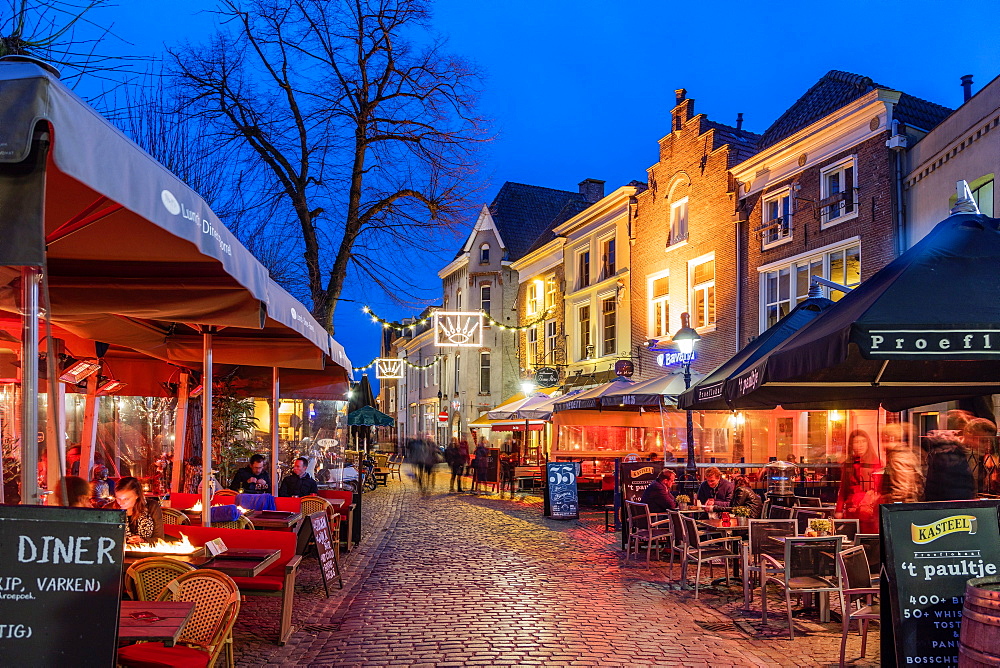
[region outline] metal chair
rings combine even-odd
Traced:
[[[793,507],[791,517],[797,521],[797,530],[799,534],[804,534],[809,527],[810,520],[817,519],[829,519],[833,514],[829,511],[816,508]]]
[[[748,540],[741,545],[741,563],[743,575],[744,605],[748,609],[753,598],[753,592],[761,579],[761,554],[768,554],[775,558],[783,557],[784,545],[774,538],[793,536],[797,535],[795,520],[787,519],[750,519],[748,525]]]
[[[663,514],[650,513],[648,504],[626,501],[626,517],[629,528],[629,532],[627,544],[627,556],[632,554],[634,544],[634,551],[637,556],[640,544],[646,543],[646,558],[647,566],[650,562],[651,552],[655,543],[658,560],[661,546],[665,541],[669,549],[671,535],[669,518]]]
[[[837,573],[835,556],[840,552],[842,544],[842,535],[829,537],[789,537],[784,540],[784,564],[779,562],[768,554],[761,554],[763,574],[762,589],[762,623],[767,625],[767,585],[773,583],[782,588],[784,592],[788,619],[790,639],[794,639],[793,611],[791,601],[791,594],[811,594],[826,595],[839,589],[839,579]]]
[[[791,507],[776,505],[771,505],[768,510],[767,519],[792,519],[793,515],[793,508]]]
[[[864,547],[869,566],[869,572],[873,578],[878,579],[880,575],[881,567],[881,538],[879,534],[868,534],[856,533],[854,541],[855,545]]]
[[[670,562],[671,570],[673,566],[675,553],[678,557],[678,561],[683,571],[686,565],[687,559],[687,543],[685,527],[682,514],[677,511],[668,511],[668,517],[671,525]]]
[[[161,512],[164,524],[181,525],[190,525],[190,520],[187,515],[180,511],[173,508],[162,507]]]
[[[853,544],[860,529],[860,520],[856,519],[832,519],[833,529],[832,534],[840,535],[845,537],[845,542]]]
[[[817,497],[801,496],[794,496],[795,506],[800,507],[821,507],[823,504],[821,499]]]
[[[136,561],[127,568],[125,575],[125,589],[133,600],[142,601],[155,601],[170,582],[180,575],[195,570],[195,566],[169,557],[154,556],[141,559]]]
[[[212,527],[217,528],[254,530],[256,528],[251,521],[243,515],[232,521],[220,521],[212,523]]]
[[[879,592],[879,588],[874,586],[869,570],[868,559],[864,547],[859,545],[848,548],[837,554],[837,563],[840,581],[841,612],[843,623],[840,653],[840,668],[845,666],[846,643],[851,621],[858,620],[860,633],[862,637],[861,650],[861,658],[865,658],[866,652],[868,627],[870,620],[880,620],[880,607],[873,599]]]
[[[739,541],[738,537],[726,537],[703,540],[694,519],[690,517],[683,517],[687,544],[687,559],[695,561],[697,565],[695,580],[695,600],[699,598],[700,576],[701,568],[704,563],[709,563],[710,577],[714,576],[714,561],[721,559],[725,568],[728,561],[740,558],[739,552],[735,551],[732,544]]]
[[[192,615],[182,630],[177,645],[166,647],[160,642],[142,643],[119,648],[116,665],[128,668],[142,668],[167,665],[202,665],[213,666],[225,646],[227,657],[227,665],[233,667],[231,634],[240,606],[240,592],[235,582],[228,575],[209,569],[202,569],[180,575],[169,583],[159,597],[159,601],[187,601],[196,604]]]

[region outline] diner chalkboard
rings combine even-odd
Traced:
[[[547,491],[550,507],[550,516],[557,519],[575,519],[579,517],[577,478],[577,462],[548,462],[547,467]]]
[[[649,461],[639,462],[622,462],[619,467],[618,479],[621,486],[621,492],[617,501],[620,505],[615,509],[620,519],[620,524],[623,528],[622,533],[622,549],[625,549],[627,538],[629,532],[624,514],[625,501],[639,502],[648,486],[652,483],[664,466],[663,462]]]
[[[326,511],[322,510],[309,515],[310,522],[315,542],[319,564],[327,597],[329,597],[329,585],[336,578],[341,589],[343,588],[339,562],[333,541]]]
[[[11,666],[62,665],[85,666],[111,666],[115,661],[121,586],[123,574],[124,511],[30,506],[0,506],[0,663]]]
[[[488,448],[488,454],[486,476],[484,482],[500,484],[500,448]]]
[[[996,575],[1000,569],[1000,530],[998,526],[1000,501],[992,500],[881,505],[880,512],[884,576],[883,596],[888,594],[890,605],[881,607],[882,665],[906,666],[930,664],[942,666],[958,666],[958,651],[965,587],[968,579]]]

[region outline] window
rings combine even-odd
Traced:
[[[994,217],[994,180],[991,179],[972,190],[972,196],[982,214],[990,217]]]
[[[811,276],[818,276],[852,288],[860,283],[860,245],[855,243],[848,246],[801,258],[782,266],[776,266],[760,273],[762,310],[760,328],[762,332],[773,325],[796,305],[808,297]],[[839,300],[845,293],[822,287],[822,294],[835,301]]]
[[[532,281],[527,285],[526,292],[526,314],[529,316],[533,316],[537,314],[539,310],[539,281]]]
[[[617,299],[613,297],[602,299],[602,318],[603,340],[602,355],[607,356],[616,354],[616,315]]]
[[[668,246],[688,240],[688,199],[685,197],[672,204],[670,218],[671,222],[670,235]]]
[[[428,370],[426,367],[421,370],[423,387],[426,388],[429,386],[429,377]]]
[[[482,311],[488,315],[491,313],[491,285],[480,285],[481,296],[480,305]]]
[[[549,276],[545,282],[545,308],[550,309],[555,307],[556,299],[556,281],[554,276]]]
[[[591,340],[591,336],[590,305],[586,305],[578,307],[579,338],[580,344],[580,351],[579,355],[580,359],[587,359],[593,356],[593,350]]]
[[[491,353],[483,352],[480,355],[480,386],[479,390],[480,394],[490,394],[490,388],[491,355]]]
[[[490,247],[488,243],[483,243],[480,248],[480,258],[479,260],[480,264],[489,264],[490,260]]]
[[[855,196],[856,186],[854,162],[853,158],[821,172],[821,223],[825,225],[838,223],[856,215]]]
[[[455,393],[457,394],[459,386],[460,374],[460,366],[461,356],[460,352],[455,354],[454,375],[455,373],[454,380]]]
[[[557,329],[557,322],[553,319],[545,322],[545,362],[550,364],[555,362],[555,353],[558,344]]]
[[[650,323],[649,334],[653,337],[669,336],[669,275],[662,276],[655,276],[648,279],[649,299],[649,311]]]
[[[526,366],[532,367],[538,364],[538,331],[537,327],[531,327],[527,332],[527,353]]]
[[[389,391],[389,404],[388,408],[391,415],[396,412],[396,386],[388,387]]]
[[[602,264],[601,275],[602,280],[616,274],[616,239],[613,237],[602,242],[602,255],[601,260]]]
[[[577,288],[580,289],[590,286],[590,251],[589,250],[578,253],[578,261]]]
[[[433,386],[440,386],[440,367],[441,363],[439,362],[433,364],[432,368],[433,372],[433,381],[432,379]]]
[[[715,262],[713,258],[691,264],[691,278],[692,292],[690,306],[693,327],[698,328],[716,325],[715,294]]]
[[[792,223],[791,198],[788,190],[764,199],[762,222],[762,246],[766,248],[792,238]]]
[[[456,290],[455,306],[457,311],[461,311],[463,306],[462,297],[462,291],[460,288]]]

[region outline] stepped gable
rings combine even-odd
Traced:
[[[730,157],[730,165],[736,164],[750,157],[756,153],[761,139],[761,135],[707,119],[703,120],[703,127],[706,131],[710,129],[715,130],[713,150],[725,145],[729,145]]]
[[[868,77],[832,69],[815,84],[788,109],[765,131],[759,143],[758,150],[764,149],[777,143],[796,132],[878,88],[890,90],[896,90],[890,87],[878,84]],[[895,109],[894,117],[902,123],[928,131],[953,111],[937,104],[903,93]]]
[[[524,256],[547,231],[551,234],[554,219],[563,222],[590,205],[580,193],[510,182],[506,182],[488,208],[506,248],[505,260],[514,261]]]

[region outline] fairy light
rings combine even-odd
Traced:
[[[403,324],[380,317],[368,306],[363,306],[362,311],[371,316],[372,324],[381,324],[382,328],[402,332],[407,330],[414,331],[419,325],[425,325],[430,322],[430,318],[414,319],[408,324]],[[539,317],[525,325],[515,326],[503,324],[495,320],[488,314],[481,311],[487,326],[495,327],[502,331],[523,331],[531,329],[542,323],[550,317],[553,307],[549,307],[543,311]]]
[[[443,356],[441,355],[435,355],[431,361],[422,365],[412,363],[405,359],[401,359],[402,363],[411,368],[416,369],[424,369],[429,368],[440,362]],[[380,358],[374,358],[368,365],[361,367],[352,367],[353,372],[361,372],[366,371],[374,367]]]

